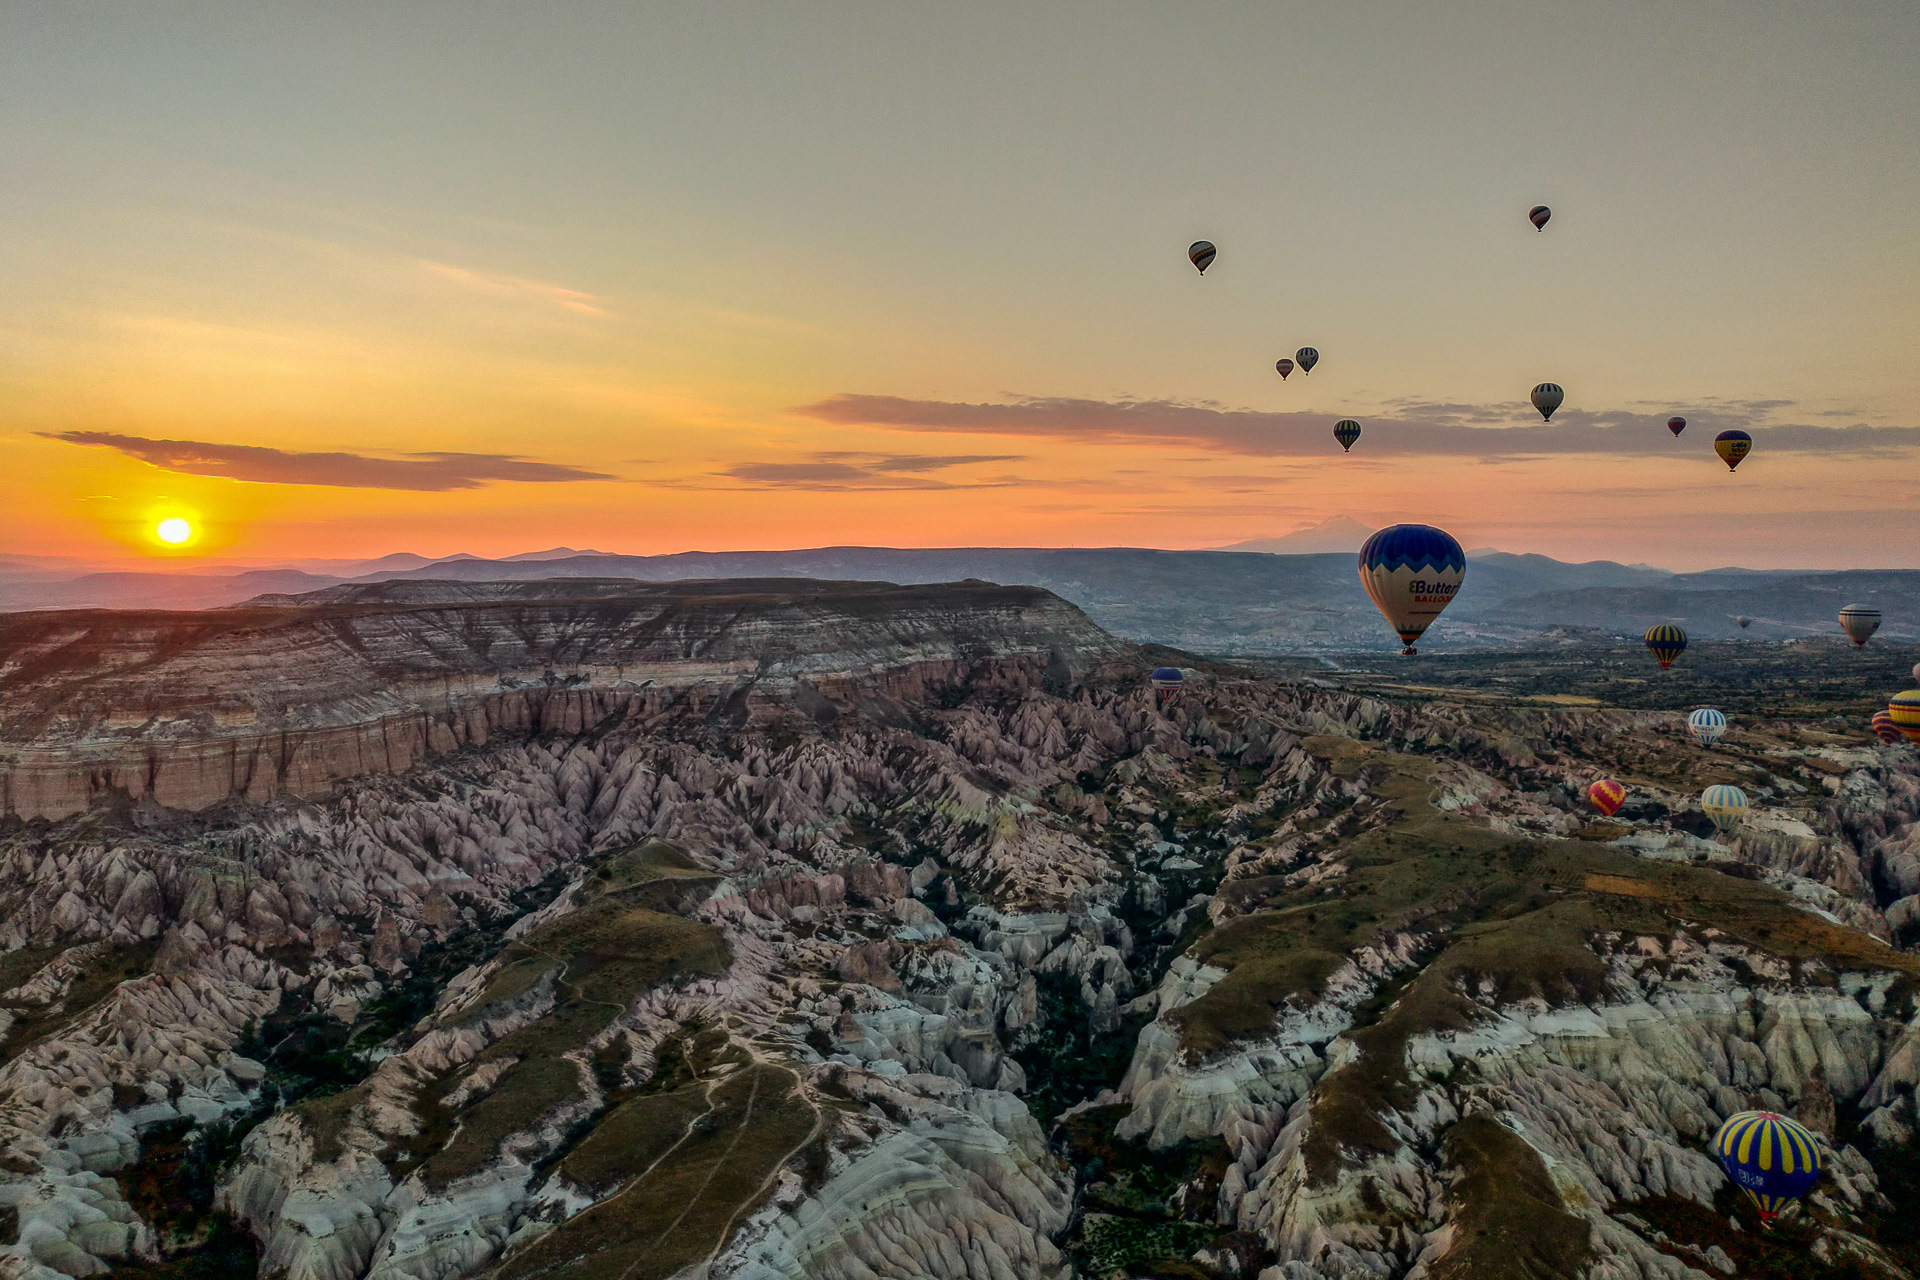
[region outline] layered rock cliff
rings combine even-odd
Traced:
[[[797,682],[830,683],[877,672],[923,672],[987,655],[1038,654],[1083,663],[1119,648],[1074,608],[1043,590],[975,583],[928,587],[762,580],[656,585],[584,580],[559,583],[392,583],[327,591],[203,613],[81,611],[0,616],[0,809],[26,817],[64,817],[115,793],[177,809],[196,809],[228,799],[312,794],[341,778],[403,770],[421,759],[506,736],[577,732],[631,708],[658,710],[669,691],[714,684],[792,690]]]

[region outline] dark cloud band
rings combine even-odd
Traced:
[[[105,432],[70,431],[40,435],[68,443],[107,447],[170,471],[259,483],[437,492],[476,488],[488,482],[555,483],[614,479],[612,475],[505,455],[434,452],[411,454],[392,460],[348,453],[290,452],[266,447],[148,439]]]
[[[1757,451],[1890,456],[1920,448],[1920,427],[1760,425],[1782,402],[1743,402],[1706,407],[1682,406],[1690,421],[1685,442],[1676,445],[1665,426],[1670,409],[1651,412],[1562,410],[1546,424],[1526,405],[1397,404],[1387,413],[1362,419],[1367,451],[1378,454],[1512,458],[1546,455],[1599,454],[1642,456],[1673,451],[1731,426],[1752,432]],[[795,409],[802,416],[841,425],[884,427],[911,431],[1187,445],[1252,456],[1316,456],[1328,452],[1335,413],[1261,412],[1180,401],[1026,398],[999,405],[843,394]]]

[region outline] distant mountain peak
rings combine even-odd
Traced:
[[[527,552],[501,557],[501,560],[509,562],[533,562],[592,555],[608,555],[612,553],[591,549],[576,549],[564,547],[556,547],[541,551]]]
[[[1254,539],[1218,548],[1219,550],[1289,554],[1357,552],[1365,539],[1375,532],[1375,527],[1342,514],[1273,538]]]

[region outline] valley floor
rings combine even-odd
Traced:
[[[1871,741],[1863,717],[1893,652],[1846,667],[1820,646],[1704,646],[1666,681],[1644,656],[1545,646],[1410,661],[1206,662],[1168,651],[994,656],[803,681],[704,683],[632,696],[594,721],[452,745],[398,772],[353,777],[312,798],[234,799],[191,813],[128,800],[0,834],[0,1276],[266,1276],[300,1280],[586,1277],[632,1280],[1523,1278],[1920,1276],[1920,953],[1920,753]],[[1765,1229],[1705,1149],[1724,1116],[1754,1106],[1790,1112],[1821,1137],[1827,1174],[1799,1211]],[[1742,786],[1755,806],[1743,831],[1717,836],[1696,799],[1714,781]],[[1720,704],[1734,724],[1719,748],[1696,747],[1681,720],[1694,702]],[[1141,672],[1166,661],[1188,664],[1186,687],[1162,705]],[[1602,775],[1628,787],[1627,805],[1604,820],[1582,798]]]

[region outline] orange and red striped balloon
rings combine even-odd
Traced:
[[[1609,779],[1604,779],[1592,783],[1587,790],[1587,797],[1590,803],[1605,816],[1613,816],[1622,805],[1626,796],[1626,789],[1619,782]]]

